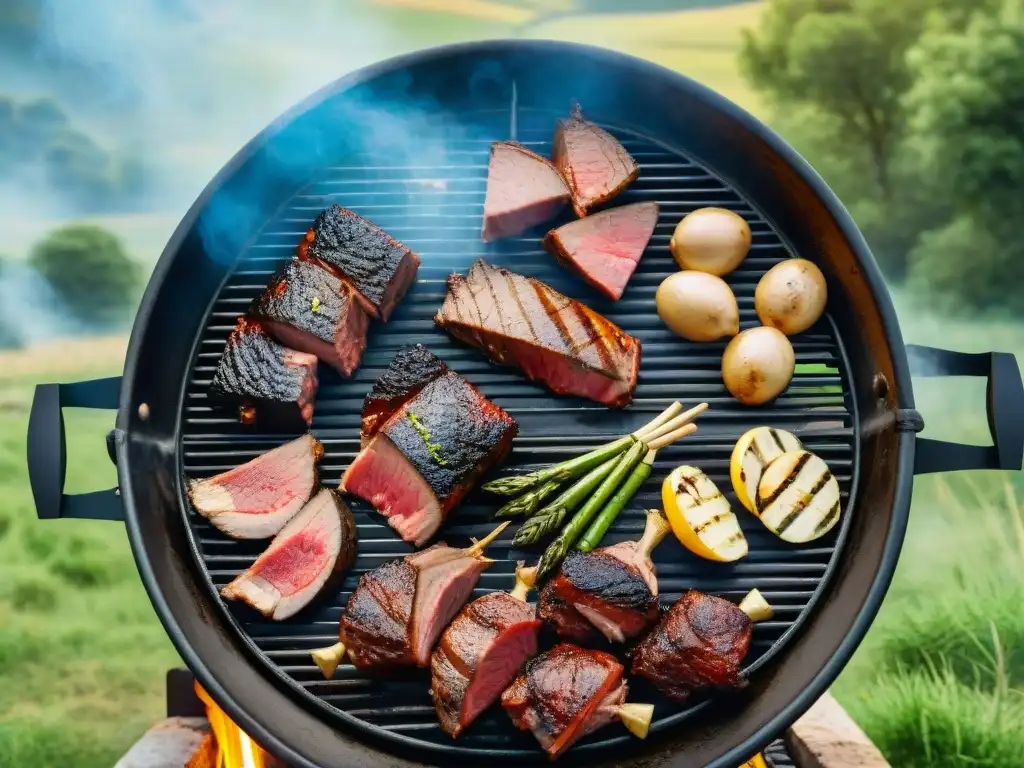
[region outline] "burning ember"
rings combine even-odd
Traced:
[[[226,715],[200,685],[196,681],[195,690],[198,698],[204,703],[212,731],[209,737],[202,743],[185,768],[273,768],[277,764],[244,732]]]

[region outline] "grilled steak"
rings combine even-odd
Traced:
[[[556,393],[580,395],[612,407],[624,407],[631,401],[637,381],[641,350],[640,343],[602,316],[584,305],[559,293],[544,283],[477,260],[466,277],[455,275],[449,276],[447,297],[434,321],[453,336],[482,350],[496,363],[519,366],[528,378],[542,382]]]
[[[282,346],[268,335],[260,322],[243,317],[239,319],[228,340],[209,389],[211,404],[236,408],[238,417],[243,424],[263,429],[287,431],[306,431],[312,420],[317,382],[317,357]]]
[[[445,516],[479,480],[484,473],[507,456],[518,428],[511,416],[484,396],[472,385],[458,374],[448,371],[428,384],[392,416],[353,461],[341,480],[342,489],[368,501],[384,515],[403,539],[420,546],[433,536]]]
[[[612,655],[598,651],[588,650],[569,644],[560,644],[527,663],[526,669],[502,695],[502,704],[518,729],[531,731],[551,758],[556,758],[579,739],[617,719],[628,689],[623,677],[623,667]]]
[[[622,295],[654,231],[658,217],[658,204],[654,202],[643,202],[612,208],[569,223],[549,232],[543,244],[561,263],[571,265],[589,283],[611,299],[618,300]]]
[[[401,347],[388,367],[377,379],[371,391],[364,400],[361,422],[361,435],[364,445],[371,439],[389,418],[410,399],[418,394],[424,386],[448,371],[448,367],[422,344]]]
[[[559,573],[546,584],[540,595],[539,617],[551,623],[562,638],[583,643],[593,641],[598,631],[609,641],[620,643],[643,634],[658,621],[660,615],[657,578],[650,554],[670,529],[668,521],[660,510],[651,510],[648,515],[644,534],[640,541],[625,541],[587,553],[573,551],[566,557]]]
[[[536,617],[536,608],[524,600],[532,585],[535,569],[517,569],[517,583],[512,593],[496,592],[485,595],[466,605],[444,632],[431,658],[432,682],[430,691],[443,730],[455,738],[498,698],[515,677],[524,662],[536,654],[540,622]]]
[[[375,225],[351,211],[333,204],[319,215],[299,247],[299,256],[309,255],[316,257],[336,270],[339,275],[351,282],[365,311],[373,317],[386,322],[399,302],[413,282],[420,263],[416,254]]]
[[[385,564],[363,575],[342,616],[340,631],[341,650],[347,653],[352,663],[361,670],[377,674],[413,667],[425,668],[429,664],[431,650],[443,629],[469,597],[480,576],[494,561],[482,556],[483,549],[502,530],[502,526],[485,539],[466,549],[457,549],[441,544]]]
[[[226,535],[241,539],[261,539],[276,535],[308,501],[317,483],[317,462],[323,454],[322,444],[310,434],[306,434],[235,468],[206,479],[189,481],[188,494],[195,509]]]
[[[267,332],[282,343],[297,350],[315,355],[347,377],[358,367],[365,346],[369,319],[356,298],[356,291],[347,281],[339,277],[316,260],[308,257],[294,257],[285,264],[250,308],[249,315],[258,318]]]
[[[753,621],[737,606],[726,600],[689,590],[673,605],[654,629],[633,650],[631,673],[644,677],[669,698],[678,701],[685,701],[696,691],[710,687],[735,687],[741,684],[739,676],[740,666],[749,649]]]
[[[331,577],[345,573],[355,558],[357,530],[351,510],[331,490],[323,489],[308,502],[274,539],[266,551],[257,558],[253,565],[220,591],[223,598],[242,600],[266,616],[278,620],[289,618],[310,603]]]
[[[635,162],[618,140],[596,125],[584,119],[579,105],[575,105],[569,118],[558,121],[554,141],[554,163],[567,184],[571,194],[572,205],[578,216],[583,217],[594,207],[613,198],[638,177],[639,169]]]
[[[553,217],[569,198],[569,191],[555,167],[550,161],[514,142],[496,142],[491,146],[484,210],[482,237],[485,241],[518,234]]]

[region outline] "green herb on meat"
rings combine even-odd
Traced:
[[[429,430],[424,426],[415,413],[410,411],[408,417],[414,428],[423,440],[428,452],[435,461],[441,466],[445,466],[449,463],[441,454],[441,445],[437,443],[430,443],[431,435]]]
[[[313,297],[311,304],[311,311],[314,313],[319,313],[321,304],[319,297]]]

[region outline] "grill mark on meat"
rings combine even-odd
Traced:
[[[554,164],[569,186],[573,208],[579,217],[584,217],[592,208],[613,198],[638,177],[639,169],[635,162],[618,140],[606,131],[585,119],[578,104],[574,104],[569,118],[559,120],[556,128],[554,144]],[[582,177],[584,170],[587,176],[602,175],[600,180]],[[595,162],[594,151],[604,162]]]
[[[547,292],[546,287],[539,283],[533,281],[531,284],[537,297],[545,313],[551,321],[559,335],[567,351],[574,354],[578,353],[568,327],[563,318],[561,312]],[[534,338],[539,340],[538,336],[534,333]]]
[[[580,323],[589,339],[586,345],[577,349],[577,353],[581,352],[586,346],[594,346],[601,362],[602,369],[611,369],[613,363],[610,351],[604,338],[600,333],[592,316],[581,303],[577,302],[571,304],[570,308],[574,310]]]
[[[416,583],[416,569],[403,558],[389,562],[361,576],[357,587],[350,599],[341,620],[340,639],[346,645],[351,660],[356,667],[366,671],[377,672],[396,666],[408,666],[413,663],[410,633],[410,622]]]

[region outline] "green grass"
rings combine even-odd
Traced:
[[[132,559],[122,524],[86,521],[38,521],[35,516],[24,465],[26,423],[32,387],[26,382],[0,379],[0,530],[0,766],[64,766],[108,768],[151,723],[163,715],[163,673],[179,662],[148,601]],[[113,414],[69,411],[67,415],[68,439],[68,492],[83,491],[113,486],[117,479],[102,442]],[[117,373],[81,366],[81,372],[67,371],[67,379]]]

